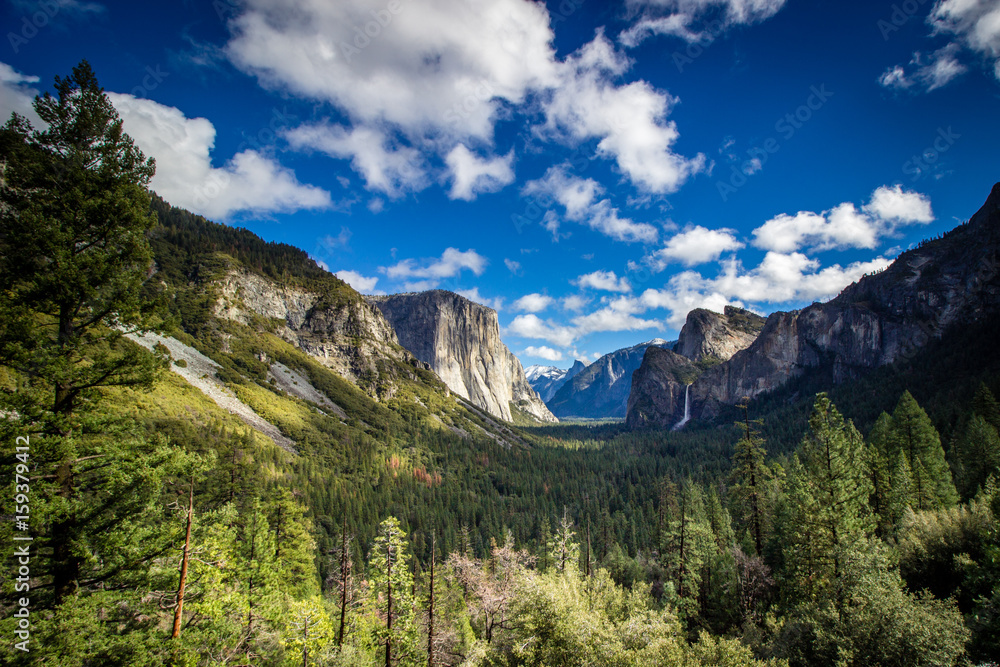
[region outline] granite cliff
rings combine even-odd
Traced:
[[[746,310],[727,305],[722,314],[705,309],[696,309],[689,312],[674,349],[677,353],[694,361],[704,358],[711,358],[723,361],[730,359],[735,353],[750,346],[764,326],[765,318]]]
[[[700,375],[691,388],[692,416],[712,419],[722,404],[731,405],[781,387],[790,380],[814,372],[827,372],[836,384],[855,378],[872,370],[919,353],[928,342],[941,338],[946,331],[1000,312],[1000,183],[996,184],[983,207],[970,220],[942,236],[903,253],[886,270],[865,277],[844,289],[836,299],[797,311],[772,313],[751,345]],[[628,423],[633,426],[669,427],[679,419],[676,402],[654,394],[668,386],[672,366],[655,353],[635,373]]]
[[[401,346],[393,329],[378,309],[351,291],[331,295],[279,283],[241,268],[233,268],[217,284],[217,299],[214,311],[216,317],[248,325],[269,321],[277,334],[364,390],[375,399],[391,398],[395,393],[395,378],[400,364],[387,364],[385,360],[394,360],[404,365],[427,368]]]
[[[529,384],[519,361],[501,341],[496,311],[453,293],[442,290],[366,298],[381,312],[392,326],[401,345],[430,367],[452,391],[494,416],[510,421],[519,410],[537,420],[553,422],[557,420]]]

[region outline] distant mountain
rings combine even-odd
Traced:
[[[561,418],[577,417],[586,418],[625,418],[633,372],[640,366],[645,350],[651,346],[669,348],[675,344],[661,339],[653,340],[607,354],[582,370],[559,388],[547,403],[552,413]]]
[[[570,369],[561,369],[551,366],[532,365],[525,369],[525,376],[532,387],[547,404],[561,387],[587,367],[587,364],[577,359]]]
[[[1000,315],[1000,183],[996,184],[985,204],[970,220],[937,239],[927,241],[899,256],[890,266],[845,288],[836,299],[798,311],[774,313],[767,318],[764,328],[750,346],[701,374],[693,383],[690,394],[693,418],[714,418],[723,406],[770,393],[794,380],[804,380],[821,373],[833,386],[862,377],[873,370],[918,356],[929,343],[942,340],[944,335]],[[683,406],[684,381],[674,372],[675,362],[649,353],[634,378],[627,422],[631,427],[668,427],[678,422]]]
[[[452,292],[435,290],[426,292],[367,297],[392,325],[401,345],[430,367],[452,391],[494,416],[510,422],[519,411],[533,420],[553,422],[557,420],[529,384],[520,362],[500,339],[498,319],[496,311]]]

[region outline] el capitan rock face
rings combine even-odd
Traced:
[[[764,326],[765,318],[743,309],[727,305],[722,314],[705,309],[696,309],[689,312],[674,349],[677,353],[694,361],[709,357],[724,361],[729,359],[737,352],[750,346]]]
[[[365,297],[382,312],[392,326],[401,345],[430,366],[451,390],[493,415],[508,421],[512,419],[511,405],[541,421],[557,421],[529,384],[519,361],[501,341],[496,311],[451,292],[435,290],[426,292],[385,296]]]
[[[774,390],[794,378],[825,368],[837,383],[857,377],[877,367],[890,364],[915,352],[950,328],[1000,312],[1000,184],[996,184],[984,206],[966,223],[939,238],[902,254],[884,271],[865,277],[844,289],[836,299],[798,311],[775,313],[768,317],[762,330],[750,346],[699,376],[690,389],[693,417],[712,418],[721,404],[736,404],[745,397],[753,397]],[[651,362],[634,384],[628,423],[635,426],[670,427],[677,410],[656,412],[656,416],[631,415],[633,408],[667,403],[649,392],[662,391],[665,381],[654,379],[663,370]]]

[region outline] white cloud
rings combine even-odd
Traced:
[[[553,349],[547,346],[542,346],[538,347],[532,346],[527,346],[522,352],[522,354],[532,357],[541,358],[553,362],[560,361],[564,358],[562,352]]]
[[[925,224],[934,220],[929,199],[920,193],[902,190],[901,186],[880,186],[873,192],[870,202],[858,210],[853,203],[844,203],[821,213],[801,211],[794,215],[780,214],[754,230],[754,246],[779,253],[789,253],[805,248],[815,251],[851,248],[875,249],[882,237],[894,234],[899,227],[912,224]]]
[[[456,289],[456,293],[474,302],[484,305],[497,311],[501,311],[504,300],[502,296],[490,299],[481,295],[477,286],[471,289]]]
[[[884,87],[899,90],[911,89],[929,92],[943,87],[962,74],[967,71],[967,67],[958,61],[957,56],[959,49],[957,44],[952,43],[927,56],[919,52],[915,52],[909,64],[912,71],[907,73],[905,67],[898,65],[888,68],[878,79],[880,85]]]
[[[353,270],[340,270],[335,273],[336,276],[348,284],[357,291],[363,293],[372,293],[379,279],[378,277],[367,277]]]
[[[899,222],[904,224],[913,222],[929,224],[934,219],[929,198],[919,193],[911,191],[904,192],[899,184],[893,187],[881,186],[875,190],[869,204],[865,206],[865,210],[870,212],[883,220]]]
[[[739,25],[748,25],[764,21],[778,12],[787,0],[630,0],[627,5],[644,10],[640,20],[620,35],[619,39],[625,46],[634,47],[654,35],[670,35],[692,42],[713,40],[729,28]]]
[[[325,124],[302,125],[284,132],[283,136],[293,148],[319,151],[336,158],[351,158],[354,169],[363,176],[369,189],[382,192],[391,197],[398,197],[407,192],[423,189],[428,183],[421,154],[415,149],[392,141],[383,133],[369,127],[357,127],[350,130],[341,126]]]
[[[452,187],[449,195],[450,199],[474,200],[479,193],[496,192],[514,181],[515,177],[512,166],[514,154],[511,150],[507,155],[484,160],[474,154],[463,144],[459,144],[446,156],[445,161],[451,173]]]
[[[416,278],[421,280],[406,283],[404,288],[410,291],[422,291],[435,288],[441,279],[455,277],[463,270],[468,270],[477,276],[482,275],[485,270],[488,260],[472,249],[463,252],[455,248],[448,247],[443,253],[440,259],[434,260],[424,260],[421,264],[413,259],[405,259],[394,265],[379,269],[390,278],[395,280]]]
[[[562,134],[573,141],[599,140],[597,147],[599,155],[616,161],[618,167],[636,186],[654,193],[673,193],[689,178],[705,169],[705,156],[700,154],[690,160],[671,151],[679,136],[675,123],[666,119],[676,99],[657,91],[644,80],[617,86],[611,82],[628,70],[631,63],[623,54],[617,52],[600,30],[593,40],[568,57],[559,67],[560,83],[543,104],[547,118],[545,130],[555,135]]]
[[[293,172],[255,150],[245,150],[235,155],[221,168],[211,167],[211,153],[214,147],[215,129],[211,122],[203,118],[188,119],[179,109],[127,94],[107,93],[121,117],[124,129],[146,155],[156,158],[156,173],[151,182],[151,188],[171,203],[211,218],[224,219],[237,212],[246,211],[258,213],[291,212],[303,209],[321,209],[332,205],[329,192],[317,187],[300,183]]]
[[[707,262],[716,260],[725,252],[741,249],[745,245],[735,237],[735,230],[725,228],[712,230],[700,226],[696,226],[675,235],[668,240],[663,248],[655,252],[652,257],[654,267],[661,270],[670,262],[679,262],[688,267]]]
[[[608,199],[597,199],[603,192],[602,186],[594,180],[568,174],[564,165],[549,168],[542,178],[527,182],[522,191],[525,195],[537,198],[540,206],[549,206],[553,201],[564,207],[566,219],[585,225],[616,240],[628,242],[654,242],[658,237],[658,231],[654,226],[620,217],[618,211]],[[558,239],[559,219],[554,211],[548,210],[543,218],[542,225]]]
[[[505,265],[512,274],[519,275],[521,272],[522,267],[520,262],[506,258],[505,257],[504,262]]]
[[[33,106],[34,97],[38,95],[39,91],[31,85],[39,81],[39,77],[21,74],[5,63],[0,62],[0,124],[6,123],[11,114],[15,112],[27,118],[35,129],[40,129],[46,125],[35,112]]]
[[[646,310],[636,299],[629,297],[620,297],[609,302],[606,306],[586,315],[576,317],[572,320],[578,337],[597,332],[632,331],[663,328],[659,321],[639,318],[635,315]]]
[[[369,125],[387,122],[402,129],[410,137],[442,134],[455,139],[471,137],[491,141],[495,116],[503,103],[521,104],[529,89],[550,85],[556,75],[552,35],[545,6],[524,0],[498,0],[488,3],[466,3],[441,0],[408,0],[388,4],[383,0],[358,0],[334,2],[290,0],[245,0],[243,13],[229,22],[232,37],[225,50],[236,67],[254,75],[267,86],[335,105],[345,111],[354,123]]]
[[[591,273],[579,276],[573,283],[581,288],[590,288],[607,291],[616,292],[630,292],[632,288],[628,281],[625,277],[618,278],[614,271],[596,271]]]
[[[543,321],[535,314],[517,315],[507,328],[508,332],[516,336],[527,338],[545,340],[555,345],[563,347],[570,345],[577,335],[573,328],[556,324],[550,321]]]
[[[928,20],[935,34],[953,34],[967,47],[985,56],[992,61],[995,76],[1000,81],[1000,6],[993,0],[938,0],[928,16]]]
[[[590,301],[581,295],[570,295],[565,297],[561,301],[561,305],[564,310],[577,312],[582,310]]]
[[[517,310],[532,313],[540,312],[549,308],[555,303],[555,299],[547,295],[537,293],[534,293],[523,296],[516,300],[513,304],[514,309]]]

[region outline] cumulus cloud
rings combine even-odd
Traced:
[[[405,259],[392,266],[379,268],[391,279],[408,281],[403,286],[409,291],[422,291],[436,288],[442,279],[455,277],[467,269],[477,276],[482,275],[488,263],[487,259],[472,249],[464,251],[449,247],[444,251],[439,259],[427,259],[419,261],[412,259]]]
[[[515,177],[512,166],[514,154],[512,150],[505,156],[500,156],[490,159],[484,159],[475,155],[463,144],[459,144],[446,156],[445,161],[451,173],[452,185],[449,195],[451,199],[473,200],[481,193],[496,192],[514,181]]]
[[[654,35],[670,35],[691,42],[712,40],[730,28],[740,25],[748,25],[764,21],[778,12],[787,0],[629,0],[628,6],[642,10],[639,20],[619,36],[619,40],[628,47],[635,47]]]
[[[33,99],[39,94],[38,90],[31,85],[39,82],[39,77],[21,74],[5,63],[0,62],[0,123],[6,123],[7,119],[15,112],[27,118],[35,128],[39,129],[45,125],[35,112],[33,106]]]
[[[670,237],[664,247],[652,254],[652,265],[659,271],[672,262],[678,262],[688,267],[716,260],[725,252],[742,249],[745,245],[737,239],[735,230],[726,228],[711,230],[698,225]]]
[[[409,0],[393,4],[394,11],[382,0],[352,0],[348,2],[303,2],[299,0],[246,0],[243,11],[228,23],[232,36],[225,49],[236,67],[257,77],[263,85],[335,105],[345,111],[354,123],[368,124],[388,122],[412,136],[441,133],[457,139],[472,137],[491,141],[495,116],[503,103],[521,104],[528,90],[549,85],[555,78],[555,58],[551,43],[553,36],[544,6],[527,0],[500,0],[486,4],[449,2],[445,0]]]
[[[993,0],[938,0],[928,16],[928,22],[935,34],[953,34],[961,44],[985,57],[992,63],[994,75],[1000,81],[1000,6]]]
[[[458,294],[474,302],[484,305],[497,311],[501,311],[504,299],[502,297],[488,298],[481,295],[477,286],[471,289],[461,289],[455,290]]]
[[[851,203],[844,203],[821,213],[801,211],[794,215],[782,214],[771,219],[753,231],[754,238],[753,245],[759,248],[780,253],[789,253],[804,248],[814,251],[851,248],[875,249],[883,236],[891,236],[902,226],[928,223],[934,220],[929,199],[920,193],[902,190],[901,185],[879,187],[873,193],[870,201],[859,210]]]
[[[673,193],[689,178],[705,169],[705,157],[701,154],[689,159],[673,152],[672,148],[679,137],[676,123],[666,120],[676,99],[655,89],[643,80],[617,86],[613,81],[630,68],[629,59],[615,49],[603,34],[599,32],[594,39],[566,58],[558,69],[560,81],[543,105],[546,115],[546,131],[576,141],[598,139],[598,155],[614,160],[622,173],[638,187],[653,193]]]
[[[564,358],[562,352],[546,346],[541,346],[537,347],[533,346],[527,346],[521,353],[527,356],[541,358],[553,362],[560,361]]]
[[[543,311],[549,308],[555,303],[555,299],[547,295],[537,293],[534,293],[523,296],[516,300],[513,304],[514,309],[525,312],[534,313]]]
[[[335,273],[336,276],[348,284],[357,291],[363,293],[371,293],[374,291],[379,279],[378,277],[367,277],[353,270],[340,270]]]
[[[632,288],[628,280],[624,277],[618,278],[614,271],[596,271],[591,273],[579,276],[573,283],[581,288],[590,288],[607,291],[616,292],[630,292]]]
[[[510,334],[526,338],[544,340],[561,347],[569,346],[577,336],[576,331],[571,327],[559,325],[551,321],[544,321],[534,314],[516,316],[507,329]]]
[[[332,205],[329,193],[321,188],[300,183],[293,172],[257,150],[245,150],[236,154],[221,168],[211,167],[211,153],[214,147],[215,127],[205,118],[188,119],[179,109],[127,94],[107,93],[122,119],[124,129],[146,155],[156,158],[156,173],[151,182],[151,188],[174,205],[186,208],[210,218],[225,219],[238,212],[245,211],[257,213],[292,212],[303,209],[323,209]]]
[[[598,199],[604,191],[602,186],[593,179],[587,179],[567,173],[567,164],[548,168],[542,178],[530,181],[521,189],[524,195],[536,198],[542,207],[555,203],[563,207],[566,220],[583,224],[616,240],[628,242],[654,242],[658,237],[658,230],[650,224],[637,222],[620,216],[618,211],[608,199]],[[543,219],[543,225],[557,238],[560,220],[554,210],[548,210]]]
[[[561,299],[561,305],[564,310],[577,312],[582,310],[590,301],[581,295],[569,295]]]
[[[317,150],[333,157],[350,159],[355,170],[363,176],[369,189],[381,192],[391,197],[398,197],[406,193],[423,189],[428,183],[421,153],[415,149],[393,141],[384,133],[369,127],[359,127],[348,129],[342,126],[322,123],[301,126],[284,131],[283,136],[294,149]]]
[[[929,92],[943,87],[962,74],[967,71],[967,67],[958,61],[957,55],[959,48],[957,44],[952,43],[928,55],[915,51],[909,65],[909,74],[901,64],[888,68],[878,79],[880,85],[889,89]]]

